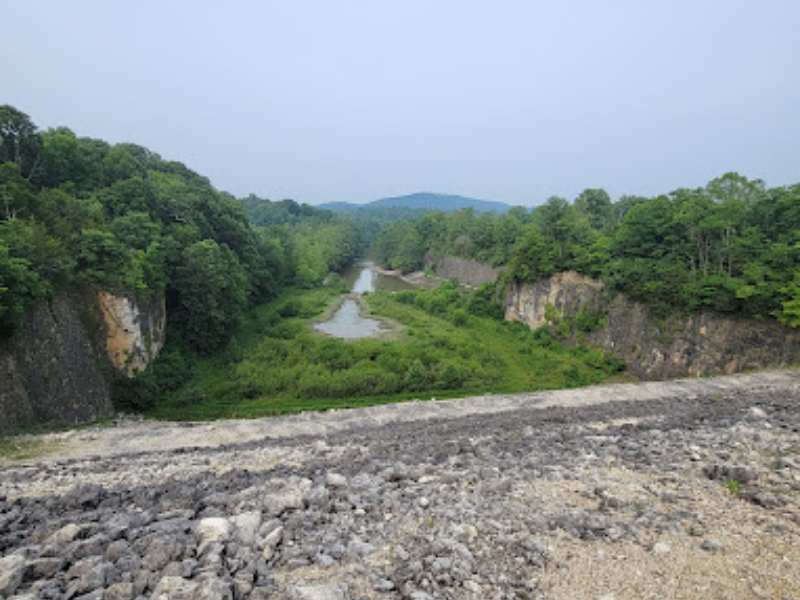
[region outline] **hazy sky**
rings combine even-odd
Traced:
[[[427,0],[226,0],[0,0],[3,55],[0,100],[27,112],[41,129],[64,124],[82,136],[139,143],[210,178],[217,188],[242,196],[251,192],[273,199],[290,197],[303,202],[364,201],[418,191],[446,192],[525,205],[537,204],[554,194],[572,198],[585,187],[604,187],[615,197],[625,193],[649,195],[703,184],[728,170],[764,179],[772,186],[800,182],[800,0],[585,0],[581,1]]]

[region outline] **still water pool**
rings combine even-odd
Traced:
[[[343,276],[351,291],[330,319],[314,325],[315,329],[328,335],[345,339],[356,339],[377,336],[389,330],[383,322],[364,316],[365,309],[362,301],[358,296],[376,291],[377,289],[395,291],[412,288],[413,286],[397,278],[376,273],[369,267],[373,264],[369,262],[363,262],[346,270]]]

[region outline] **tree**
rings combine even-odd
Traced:
[[[37,132],[37,128],[28,115],[9,105],[1,105],[0,110],[0,162],[13,162],[18,166],[25,177],[29,178],[38,163],[43,141]]]
[[[46,295],[50,289],[32,268],[30,262],[22,258],[11,257],[9,248],[0,239],[0,338],[7,336],[18,326],[28,306],[37,299]]]
[[[235,255],[227,246],[219,244],[213,240],[207,239],[192,244],[184,253],[184,260],[177,270],[173,286],[178,298],[174,319],[184,341],[202,353],[209,353],[220,347],[227,339],[238,323],[248,303],[249,293],[247,276]]]
[[[612,222],[612,202],[607,192],[602,189],[586,189],[577,197],[574,204],[578,209],[583,211],[589,218],[589,222],[594,229],[600,229]]]

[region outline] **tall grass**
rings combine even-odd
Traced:
[[[187,381],[160,398],[148,412],[154,417],[176,419],[208,419],[232,417],[251,417],[396,402],[413,398],[447,397],[488,393],[505,393],[580,386],[601,382],[621,366],[598,350],[565,347],[544,331],[533,332],[524,326],[472,314],[460,306],[470,300],[446,291],[447,303],[435,298],[436,290],[394,295],[380,292],[366,298],[372,314],[404,324],[404,331],[398,336],[350,341],[322,336],[313,330],[309,323],[333,301],[337,293],[327,289],[293,291],[252,311],[224,351],[213,358],[199,360],[191,369]]]

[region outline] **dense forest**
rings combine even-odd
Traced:
[[[164,160],[157,154],[136,144],[109,144],[100,140],[79,137],[64,126],[40,132],[27,114],[7,105],[0,108],[0,336],[10,336],[30,305],[80,281],[120,292],[166,297],[170,345],[202,354],[212,353],[224,344],[248,308],[271,298],[286,285],[318,285],[329,272],[350,263],[357,250],[353,225],[331,213],[290,203],[271,203],[251,198],[244,202],[213,188],[209,181],[178,162]],[[266,226],[257,228],[248,217],[248,210],[255,222]]]
[[[800,326],[800,185],[767,189],[763,183],[730,172],[699,189],[682,189],[653,198],[625,196],[614,203],[602,189],[587,189],[571,202],[556,196],[530,211],[517,207],[502,215],[480,214],[467,210],[450,213],[428,213],[413,222],[395,221],[379,234],[373,247],[373,256],[382,264],[405,271],[422,268],[424,259],[450,254],[506,267],[506,282],[534,281],[570,269],[596,278],[661,312],[709,310],[753,318],[775,317],[791,326]]]

